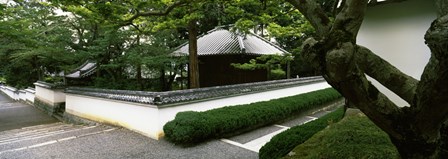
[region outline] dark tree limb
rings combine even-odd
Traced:
[[[347,42],[342,44],[338,47],[328,52],[326,56],[326,69],[328,73],[324,76],[333,87],[339,90],[341,94],[358,108],[365,114],[378,126],[395,138],[402,138],[402,135],[395,126],[395,120],[401,113],[401,109],[400,109],[374,86],[367,79],[363,70],[358,67],[356,60],[353,60],[358,53],[359,47],[349,42]]]
[[[332,29],[328,35],[329,38],[325,38],[319,41],[313,39],[309,39],[304,43],[303,52],[304,58],[311,62],[314,67],[321,69],[327,82],[340,92],[348,100],[355,105],[373,121],[377,125],[389,134],[395,138],[403,138],[401,133],[395,127],[395,119],[401,114],[401,110],[391,101],[367,80],[364,69],[366,68],[358,65],[357,59],[362,57],[359,51],[364,51],[364,56],[368,55],[362,47],[357,46],[355,38],[361,25],[367,4],[367,0],[360,1],[358,0],[347,0],[342,10],[337,16]],[[370,64],[381,63],[383,61],[370,61]],[[383,63],[383,67],[392,67],[387,63]],[[376,75],[372,68],[369,73]]]
[[[365,12],[366,12],[366,7],[368,3],[368,0],[347,0],[346,3],[340,5],[343,5],[342,11],[336,16],[335,21],[332,28],[332,32],[335,31],[339,31],[341,30],[345,32],[344,34],[348,34],[349,38],[352,43],[356,43],[356,37],[363,21]],[[337,34],[340,35],[342,34]]]
[[[414,98],[416,93],[416,89],[419,81],[412,77],[407,75],[399,70],[388,62],[383,59],[375,54],[365,47],[359,46],[359,48],[355,58],[357,64],[366,74],[375,79],[383,85],[403,99],[410,104],[414,103]]]
[[[320,37],[322,37],[326,34],[327,34],[330,29],[331,24],[330,20],[318,3],[312,0],[285,0],[291,4],[300,11],[311,24],[315,29],[317,33]]]
[[[288,0],[305,15],[310,22],[314,20],[313,27],[320,29],[318,41],[312,38],[305,41],[303,46],[302,55],[314,67],[321,70],[325,79],[348,100],[355,105],[377,125],[388,134],[403,158],[446,158],[448,153],[446,132],[448,120],[448,0],[435,0],[438,7],[438,19],[433,22],[425,37],[426,42],[432,53],[431,58],[424,71],[420,81],[406,75],[384,60],[374,54],[366,48],[356,45],[356,38],[369,0],[346,0],[342,9],[332,24],[328,24],[331,29],[328,33],[322,33],[322,29],[327,27],[316,18],[318,14],[312,12],[317,8],[308,0]],[[366,75],[369,75],[394,92],[409,103],[411,107],[399,108],[366,79]],[[403,0],[390,0],[383,2],[378,2],[370,0],[371,4],[384,4],[405,1]]]
[[[443,13],[445,15],[439,15],[439,18],[434,21],[425,36],[426,43],[432,52],[430,60],[425,69],[421,77],[421,81],[417,89],[417,100],[416,104],[418,113],[416,117],[419,130],[423,133],[432,136],[438,133],[442,123],[448,121],[448,11],[444,10],[447,9],[448,0],[439,0],[436,2],[440,4],[442,3],[446,5],[439,5],[439,13]]]

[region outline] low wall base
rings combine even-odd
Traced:
[[[100,124],[96,122],[91,120],[80,117],[66,112],[65,111],[63,119],[65,123],[66,122],[74,124],[89,125],[98,125]]]
[[[51,104],[43,101],[38,98],[35,98],[34,102],[34,106],[48,114],[48,115],[53,116],[54,116],[58,109],[59,109],[66,103],[57,103]]]

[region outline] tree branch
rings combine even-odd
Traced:
[[[169,14],[174,8],[181,6],[189,2],[185,1],[187,0],[182,0],[174,3],[167,7],[165,10],[161,11],[152,11],[142,12],[138,12],[130,18],[124,21],[124,23],[120,26],[124,26],[132,24],[132,21],[140,17],[151,16],[165,16]]]
[[[322,9],[319,4],[312,0],[285,0],[291,4],[300,11],[316,30],[317,34],[321,37],[322,37],[327,34],[330,29],[330,20],[323,10]]]
[[[392,65],[380,57],[376,55],[366,48],[361,46],[357,46],[359,47],[357,54],[355,56],[355,60],[360,68],[362,70],[368,75],[376,80],[406,101],[410,104],[412,104],[416,93],[416,89],[419,81],[410,76],[409,76],[402,72]]]
[[[421,81],[417,89],[417,95],[416,110],[418,113],[416,117],[417,123],[417,128],[425,134],[432,134],[437,133],[442,123],[448,120],[448,77],[448,12],[445,10],[448,6],[448,5],[439,6],[439,14],[437,19],[432,24],[425,36],[426,42],[431,51],[431,57],[421,77]],[[448,4],[448,0],[439,0],[436,2],[441,3]]]
[[[376,72],[373,68],[368,68],[369,65],[381,64],[385,68],[393,70],[394,75],[401,77],[403,74],[393,67],[376,56],[377,60],[371,61],[362,56],[375,56],[355,44],[357,35],[363,19],[367,5],[368,0],[346,0],[341,12],[337,15],[331,31],[326,36],[330,37],[318,41],[311,39],[305,41],[302,54],[308,61],[312,62],[312,66],[322,69],[327,82],[340,92],[343,96],[356,106],[364,113],[376,124],[393,137],[398,139],[402,137],[401,133],[397,127],[395,122],[402,116],[402,110],[399,108],[367,80],[364,69],[368,71],[374,77],[379,76],[380,72]],[[363,61],[366,64],[357,65]],[[401,87],[394,88],[401,91]],[[358,58],[363,60],[357,63]],[[380,81],[387,81],[380,78]],[[364,54],[359,53],[364,51]],[[366,65],[363,67],[359,66]]]
[[[329,83],[335,88],[347,99],[355,105],[364,113],[376,124],[389,134],[390,134],[396,138],[403,138],[395,126],[395,119],[400,117],[401,111],[400,109],[374,86],[368,81],[363,71],[357,67],[354,57],[358,52],[358,47],[350,42],[347,42],[342,44],[338,47],[328,52],[326,56],[326,69],[329,73],[324,76]]]
[[[368,0],[347,0],[345,4],[341,4],[344,5],[344,6],[342,10],[336,17],[332,30],[332,32],[335,31],[341,30],[345,32],[346,35],[347,33],[354,44],[356,41],[356,37],[360,28],[365,15],[366,9],[368,2]]]

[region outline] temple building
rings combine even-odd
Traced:
[[[199,37],[197,43],[198,47],[197,49],[199,64],[199,72],[200,86],[203,87],[217,86],[252,82],[267,81],[267,69],[243,70],[232,67],[230,63],[247,63],[251,59],[264,55],[272,55],[276,54],[280,55],[287,54],[288,52],[271,42],[253,33],[243,34],[231,31],[225,27],[218,27]],[[185,43],[178,47],[173,53],[178,56],[181,55],[188,56],[189,52],[189,47],[188,43]]]

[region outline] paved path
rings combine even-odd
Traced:
[[[262,128],[227,139],[213,140],[191,147],[181,147],[168,142],[165,140],[154,140],[123,128],[102,125],[92,126],[74,125],[58,122],[30,106],[14,102],[5,98],[0,95],[0,111],[1,121],[7,121],[3,115],[18,119],[9,123],[1,123],[0,128],[5,127],[0,132],[0,159],[5,159],[52,158],[76,159],[91,158],[105,158],[109,159],[120,158],[139,158],[188,159],[235,159],[246,158],[244,159],[258,158],[258,150],[275,135],[285,130],[290,127],[308,122],[317,118],[333,110],[335,106],[328,106],[307,112],[291,120],[274,125]],[[32,114],[33,118],[40,122],[32,122],[24,116],[20,117],[13,115],[20,112],[19,109],[26,109],[25,114]]]
[[[12,100],[5,95],[0,92],[0,131],[15,129],[23,127],[36,125],[53,123],[57,122],[57,120],[47,115],[36,108],[26,104],[16,102]]]
[[[210,158],[221,159],[258,158],[258,154],[254,152],[216,140],[203,143],[193,147],[186,148],[174,145],[164,140],[157,141],[130,131],[125,129],[107,126],[78,126],[60,123],[55,124],[48,124],[34,127],[19,129],[22,130],[27,129],[27,131],[12,130],[0,134],[0,158],[8,159],[15,158],[21,159],[36,158],[56,158],[73,159],[96,158],[119,159],[123,158],[162,159],[181,159],[185,158],[192,159],[212,159]],[[13,131],[21,132],[19,134]],[[12,138],[9,136],[17,136]]]
[[[186,148],[175,145],[164,140],[154,140],[123,128],[102,125],[92,126],[74,125],[59,122],[31,106],[24,104],[15,102],[0,93],[0,159],[15,159],[44,158],[82,159],[87,158],[105,158],[110,159],[117,158],[140,158],[145,159],[150,158],[176,159],[183,158],[206,159],[213,158],[220,159],[259,158],[257,153],[216,140],[209,141],[195,146]]]

